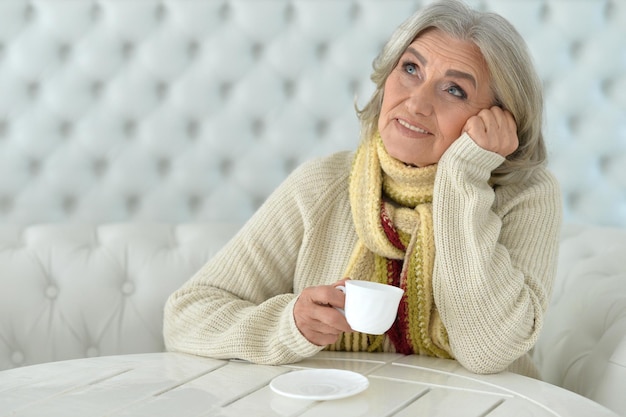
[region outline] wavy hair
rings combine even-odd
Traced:
[[[436,28],[457,39],[472,42],[479,48],[486,62],[491,79],[491,88],[497,104],[511,112],[516,121],[519,146],[501,165],[492,172],[491,180],[492,184],[504,184],[524,181],[533,169],[546,163],[547,153],[543,137],[543,94],[541,82],[532,63],[532,59],[525,42],[516,29],[503,17],[494,13],[476,11],[470,8],[459,0],[444,0],[430,4],[407,19],[397,28],[374,61],[371,79],[377,87],[368,103],[361,109],[356,108],[361,125],[361,141],[366,140],[376,132],[381,109],[385,83],[388,77],[409,45],[426,30]]]

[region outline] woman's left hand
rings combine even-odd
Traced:
[[[516,122],[512,114],[508,111],[496,106],[482,110],[476,115],[469,118],[463,127],[462,131],[468,134],[474,141],[478,145],[482,148],[499,154],[504,157],[508,156],[518,148],[519,144]]]

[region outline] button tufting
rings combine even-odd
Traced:
[[[16,365],[21,365],[24,363],[25,359],[24,354],[20,351],[14,351],[11,355],[11,361]]]
[[[100,5],[96,3],[94,3],[91,7],[90,14],[91,20],[96,21],[100,19],[102,15],[102,10]]]
[[[71,45],[67,44],[60,44],[58,48],[58,55],[60,60],[64,62],[68,59],[71,54],[72,50],[72,49]]]
[[[167,95],[169,87],[168,86],[166,82],[161,81],[156,83],[155,88],[157,97],[161,100],[163,100]]]
[[[13,200],[8,196],[0,196],[0,213],[7,213],[11,211],[13,207]]]
[[[71,122],[67,120],[65,120],[60,123],[58,128],[59,132],[62,137],[67,137],[71,135],[73,130],[73,126]]]
[[[548,4],[546,3],[544,3],[539,11],[539,16],[541,21],[546,22],[550,18],[551,10]]]
[[[96,347],[92,346],[86,349],[85,354],[86,357],[95,357],[99,356],[99,351]]]
[[[351,20],[355,21],[356,20],[360,17],[361,13],[361,8],[359,4],[357,3],[353,3],[349,11],[349,15],[351,19]]]
[[[283,89],[285,97],[290,98],[292,98],[294,94],[295,90],[295,83],[294,81],[290,79],[286,79],[283,83]]]
[[[233,161],[227,158],[223,158],[219,163],[219,169],[222,176],[223,177],[227,177],[231,175],[233,166]]]
[[[202,199],[200,196],[196,195],[192,195],[187,198],[189,210],[193,213],[195,213],[199,210],[202,205]]]
[[[30,98],[35,99],[38,95],[40,91],[40,87],[39,82],[35,81],[31,81],[33,82],[28,83],[26,87],[26,89],[27,93]]]
[[[289,173],[291,172],[298,166],[299,162],[295,157],[289,157],[284,160],[284,163],[285,171]]]
[[[571,132],[577,132],[580,124],[580,119],[578,115],[570,115],[567,119],[567,125]]]
[[[171,164],[169,160],[165,158],[161,158],[156,161],[157,171],[161,176],[165,176],[169,173],[171,166]]]
[[[95,175],[99,177],[103,175],[106,171],[108,167],[108,162],[103,158],[96,158],[92,163],[92,168]]]
[[[188,56],[192,59],[196,57],[200,48],[198,41],[194,40],[190,40],[187,46],[187,52]]]
[[[191,139],[195,140],[197,138],[199,129],[198,122],[195,120],[189,120],[186,127],[187,136]]]
[[[571,57],[575,60],[580,54],[581,48],[582,50],[582,45],[580,41],[575,41],[571,43],[569,50]]]
[[[135,286],[132,282],[127,280],[122,285],[121,290],[123,294],[127,296],[132,294],[135,290]]]
[[[31,176],[35,176],[39,174],[41,170],[41,163],[42,162],[37,159],[30,159],[27,164],[29,173]]]
[[[224,81],[219,86],[219,92],[220,96],[223,100],[227,99],[230,95],[232,88],[232,84],[228,82]]]
[[[56,299],[58,295],[59,292],[57,287],[51,284],[45,290],[45,296],[49,299]]]
[[[315,124],[315,131],[318,136],[325,136],[328,130],[328,123],[327,121],[323,119],[319,119]]]
[[[133,56],[135,51],[135,47],[133,43],[129,41],[122,43],[122,55],[125,59],[129,59]]]
[[[137,123],[133,120],[129,119],[124,122],[123,126],[123,130],[125,134],[127,137],[131,137],[135,135],[137,127],[136,124]]]
[[[353,79],[348,82],[350,92],[352,95],[356,95],[359,92],[360,88],[360,81],[356,79]]]
[[[174,2],[170,0],[65,2],[61,6],[26,0],[2,15],[9,23],[0,39],[0,60],[3,64],[0,104],[0,221],[21,223],[69,221],[189,221],[193,215],[212,216],[214,220],[243,221],[250,213],[249,189],[257,190],[259,199],[280,182],[282,173],[312,157],[352,147],[359,133],[352,109],[357,97],[361,108],[374,87],[370,79],[371,61],[382,48],[393,27],[401,23],[412,0],[380,4],[367,0],[336,2],[283,1],[270,7],[242,7],[241,1]],[[523,6],[514,1],[476,0],[482,10],[496,7],[519,28],[535,58],[546,96],[546,140],[552,151],[567,143],[568,153],[554,152],[548,161],[563,186],[566,203],[564,220],[595,221],[596,212],[602,211],[602,223],[624,224],[625,153],[610,144],[621,141],[626,95],[620,94],[626,87],[623,58],[614,51],[623,51],[625,9],[621,0],[579,3],[571,8],[565,2],[539,0]],[[256,150],[282,148],[258,165],[276,169],[243,181],[247,169],[236,150],[253,144],[256,148],[248,158],[257,162]],[[223,180],[233,200],[245,202],[245,209],[231,211],[216,191]],[[614,208],[587,197],[592,176],[603,187],[594,187],[594,196],[616,203]],[[227,136],[235,141],[228,151],[216,146],[216,138],[223,137],[229,125]],[[201,186],[186,179],[196,177],[203,167],[209,167]],[[300,145],[288,141],[299,128],[304,134]],[[388,13],[389,26],[375,24],[381,12]],[[590,131],[616,140],[590,140]],[[572,98],[571,85],[578,85],[584,93]],[[581,16],[589,18],[584,26],[570,24]],[[124,176],[133,165],[139,169],[124,182]],[[590,155],[568,163],[570,156]],[[185,178],[180,197],[176,186]],[[42,75],[41,68],[50,68],[48,76]]]
[[[574,207],[578,206],[579,203],[581,198],[580,194],[576,191],[569,191],[571,192],[566,192],[564,197],[565,201],[567,201],[568,206]]]
[[[103,89],[103,82],[99,80],[94,80],[91,86],[91,92],[94,97],[97,98],[101,96]]]
[[[167,14],[167,10],[165,6],[161,3],[159,3],[155,11],[155,18],[159,21],[161,21],[165,19]]]
[[[253,119],[251,123],[251,130],[255,136],[261,136],[263,133],[265,129],[265,124],[263,120],[261,119]]]
[[[615,79],[610,78],[607,78],[600,80],[600,83],[601,89],[604,95],[610,95],[612,91],[614,91],[616,81],[615,80]]]
[[[61,201],[61,205],[65,213],[70,214],[76,209],[77,204],[76,197],[69,195],[65,196],[63,196]]]
[[[28,22],[34,20],[35,16],[35,9],[32,4],[27,4],[24,10],[24,20]]]
[[[231,9],[229,4],[227,3],[223,3],[219,10],[220,19],[224,21],[230,19],[231,15]]]
[[[258,60],[259,59],[260,59],[263,53],[264,48],[262,44],[260,43],[253,43],[251,46],[251,53],[253,58]]]
[[[263,196],[253,196],[251,200],[252,200],[253,207],[254,207],[256,211],[265,201],[265,197]]]
[[[326,56],[328,48],[328,44],[324,42],[320,42],[316,47],[315,51],[316,55],[319,60],[323,60]]]
[[[291,3],[287,3],[285,7],[284,16],[285,22],[290,23],[294,22],[295,18],[295,10],[292,4]]]
[[[126,207],[129,213],[131,213],[131,214],[136,212],[139,206],[140,202],[140,198],[136,195],[130,195],[126,197]]]

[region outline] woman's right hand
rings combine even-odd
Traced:
[[[325,346],[336,342],[341,333],[352,331],[343,314],[336,309],[339,308],[344,309],[345,297],[343,292],[336,288],[337,285],[343,285],[344,281],[340,281],[333,285],[318,286],[305,288],[300,294],[295,304],[293,312],[296,325],[304,337],[310,342],[319,346]]]

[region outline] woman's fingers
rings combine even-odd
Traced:
[[[311,342],[319,346],[327,345],[335,342],[340,334],[344,332],[350,332],[351,329],[342,313],[336,309],[344,307],[345,295],[339,290],[331,285],[327,286],[309,287],[303,290],[295,304],[293,313],[296,325],[305,338]]]
[[[484,149],[497,153],[505,157],[514,152],[519,147],[519,140],[517,136],[517,127],[512,114],[508,111],[496,106],[482,110],[476,115],[469,118],[466,123],[463,129],[474,141],[477,144]]]

